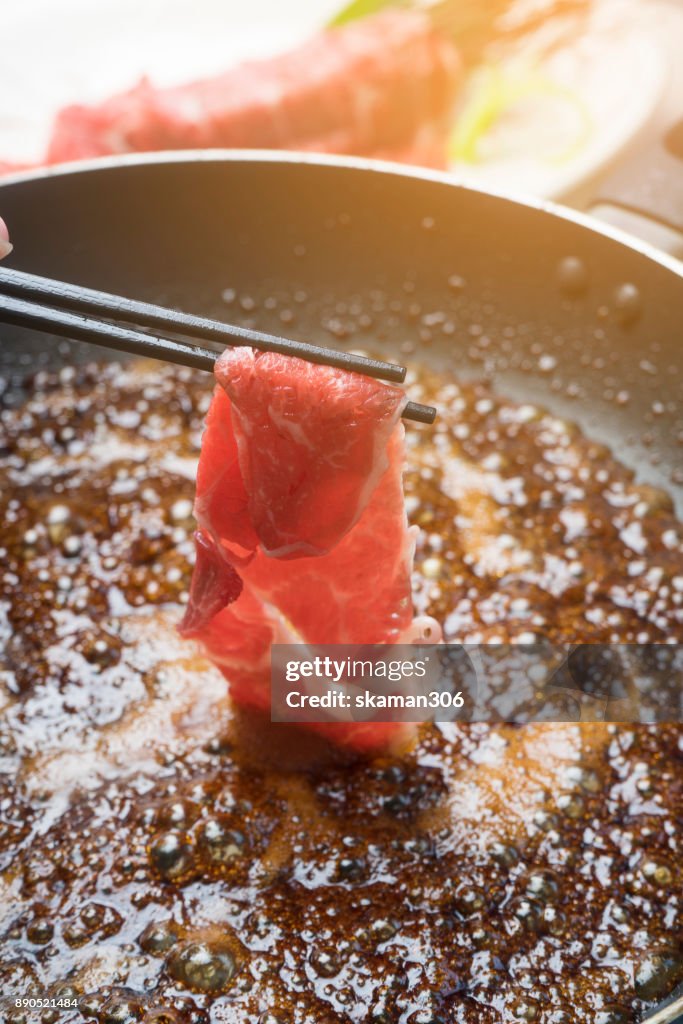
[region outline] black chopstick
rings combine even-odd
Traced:
[[[115,324],[90,318],[74,313],[45,306],[0,294],[0,322],[28,328],[58,336],[86,342],[123,352],[153,358],[212,372],[219,353],[212,350],[169,339],[164,339]]]
[[[128,323],[135,327],[150,327],[228,345],[243,344],[265,351],[271,351],[304,359],[310,362],[332,366],[395,383],[404,383],[406,367],[359,355],[296,341],[139,301],[19,271],[2,268],[0,272],[0,293],[54,307]]]
[[[4,271],[0,271],[0,322],[106,347],[107,348],[212,372],[219,352],[175,340],[160,337],[65,310],[58,309],[2,294]],[[431,407],[408,401],[402,413],[403,418],[429,424],[435,421],[436,410]],[[324,360],[326,365],[340,365],[337,356],[349,356],[349,361],[366,358],[329,350],[335,361]],[[347,361],[341,363],[341,368],[365,374],[364,369],[349,366]],[[328,353],[327,349],[305,345],[305,349],[315,349],[317,353]],[[240,330],[239,338],[247,344],[253,344]],[[299,345],[286,339],[274,339],[295,347]],[[231,328],[233,344],[239,328]],[[367,360],[376,367],[383,365],[381,361]],[[261,336],[259,332],[245,332],[246,335]],[[284,348],[285,354],[292,355],[298,354]],[[321,358],[308,361],[323,362]],[[170,315],[171,311],[162,310]]]

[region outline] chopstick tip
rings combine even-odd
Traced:
[[[406,405],[403,414],[403,418],[429,425],[433,424],[435,420],[437,412],[436,408],[409,401]]]

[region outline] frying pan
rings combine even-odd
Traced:
[[[7,266],[229,319],[253,318],[260,329],[284,331],[265,301],[269,295],[285,296],[295,315],[285,332],[302,340],[341,343],[347,312],[355,305],[372,311],[366,331],[342,338],[351,347],[380,348],[388,359],[420,358],[451,377],[485,377],[504,395],[545,405],[579,424],[591,437],[610,446],[641,482],[668,489],[683,516],[683,265],[573,212],[460,187],[444,176],[367,161],[269,153],[212,151],[109,160],[5,180],[0,187],[0,211],[10,226],[15,249]],[[26,371],[104,356],[103,352],[3,327],[0,373],[9,383],[10,400],[18,400]],[[648,1019],[651,1024],[683,1020],[683,995]],[[222,296],[227,289],[254,301],[226,306]],[[455,327],[449,336],[440,329],[442,312]],[[404,357],[406,345],[416,345],[415,357]]]

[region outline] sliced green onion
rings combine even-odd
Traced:
[[[486,66],[478,72],[471,98],[459,116],[450,142],[449,153],[451,159],[474,164],[481,162],[479,151],[480,143],[496,123],[518,103],[533,97],[561,100],[571,106],[578,114],[579,126],[576,135],[563,150],[545,158],[549,163],[562,164],[573,159],[584,147],[592,133],[593,125],[590,113],[583,99],[573,90],[554,81],[547,76],[535,71],[521,75],[503,71],[500,67]]]
[[[393,6],[403,6],[402,0],[351,0],[351,2],[345,6],[327,23],[327,27],[332,28],[344,25],[352,21],[378,12],[386,7]]]

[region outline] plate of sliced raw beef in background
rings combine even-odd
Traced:
[[[561,198],[612,161],[653,114],[666,76],[666,56],[653,28],[652,6],[627,0],[547,0],[534,4],[493,0],[488,5],[466,0],[441,0],[427,9],[369,0],[353,6],[371,10],[324,33],[344,5],[338,0],[255,0],[247,5],[231,0],[58,0],[26,0],[3,13],[0,77],[0,169],[6,173],[37,165],[143,150],[221,147],[276,148],[366,156],[452,170],[462,180],[499,190]]]

